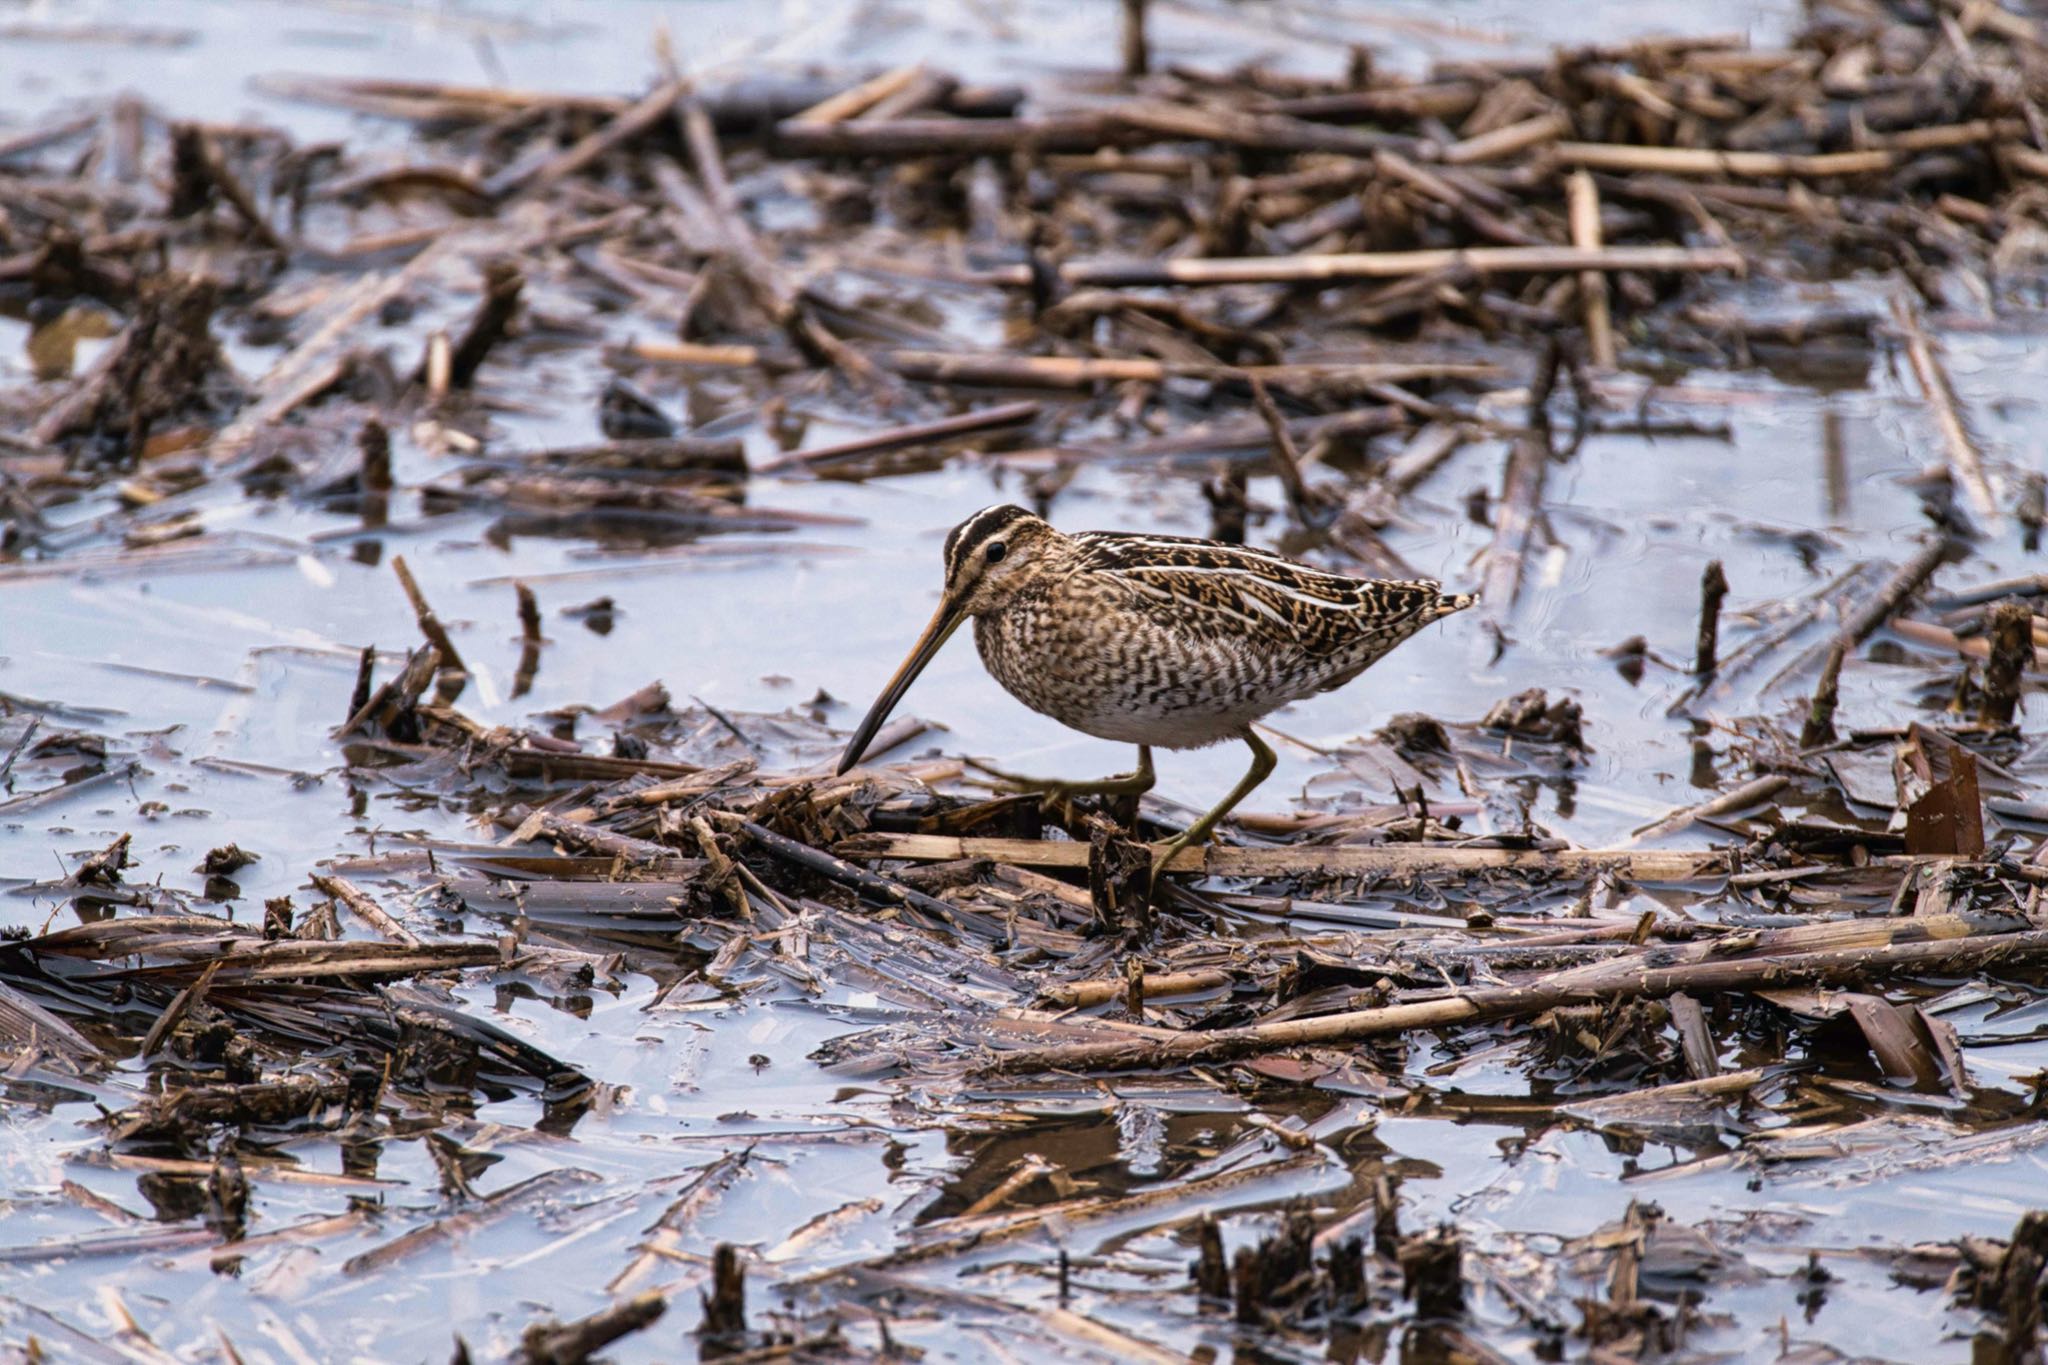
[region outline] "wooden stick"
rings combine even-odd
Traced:
[[[845,157],[911,159],[935,156],[973,157],[1055,153],[1089,153],[1169,141],[1203,140],[1226,146],[1280,153],[1325,153],[1363,155],[1388,146],[1412,151],[1422,144],[1414,137],[1316,123],[1275,112],[1249,112],[1129,99],[1108,109],[1015,118],[915,118],[809,123],[786,120],[776,125],[770,140],[771,151],[784,157]]]
[[[722,368],[761,368],[772,373],[802,369],[802,358],[789,351],[772,351],[746,344],[703,344],[640,338],[619,348],[618,354],[649,362]]]
[[[876,354],[875,360],[902,377],[926,382],[1032,388],[1085,389],[1099,384],[1135,381],[1158,383],[1174,377],[1250,383],[1254,378],[1274,387],[1293,389],[1328,384],[1401,383],[1419,379],[1474,380],[1499,377],[1497,366],[1459,362],[1435,363],[1323,363],[1240,367],[1173,363],[1138,357],[1070,357],[898,350]]]
[[[1215,106],[1197,106],[1153,100],[1128,100],[1109,110],[1117,128],[1177,140],[1205,140],[1219,145],[1278,152],[1365,155],[1390,146],[1410,149],[1416,144],[1413,138],[1362,129],[1312,123],[1273,113],[1257,113]]]
[[[1848,648],[1838,640],[1830,649],[1801,731],[1799,746],[1802,750],[1820,747],[1835,742],[1836,736],[1833,722],[1839,701],[1839,678]]]
[[[788,118],[775,126],[770,139],[771,151],[786,157],[866,157],[912,159],[933,156],[1007,156],[1021,152],[1094,152],[1107,147],[1125,147],[1171,139],[1169,135],[1126,124],[1101,111],[1000,119],[921,118],[808,124]]]
[[[1291,511],[1298,526],[1309,530],[1316,525],[1308,489],[1301,468],[1301,456],[1286,422],[1263,381],[1255,377],[1251,382],[1255,406],[1270,435],[1273,456]]]
[[[258,432],[284,417],[310,394],[333,382],[325,376],[342,363],[337,352],[348,335],[454,253],[462,239],[455,233],[444,233],[400,269],[380,275],[367,275],[338,293],[334,306],[320,326],[272,366],[254,387],[259,399],[216,436],[209,452],[233,454],[245,448]]]
[[[1700,804],[1674,812],[1642,830],[1631,839],[1630,843],[1662,837],[1685,829],[1702,819],[1746,808],[1768,799],[1789,785],[1790,778],[1782,774],[1769,774],[1754,779]]]
[[[857,118],[864,121],[877,121],[912,116],[943,104],[960,85],[956,77],[921,66],[910,82],[863,111]]]
[[[1714,673],[1717,665],[1719,617],[1729,586],[1721,561],[1717,559],[1710,561],[1703,574],[1701,588],[1701,609],[1696,638],[1695,675],[1704,678]]]
[[[1535,526],[1551,456],[1544,438],[1527,433],[1511,441],[1500,495],[1494,506],[1494,535],[1486,552],[1480,595],[1484,616],[1497,623],[1507,619],[1519,592],[1529,540]]]
[[[922,70],[921,64],[913,63],[887,71],[824,99],[790,118],[786,123],[805,127],[825,127],[842,123],[855,118],[883,100],[902,90],[918,77]]]
[[[1890,622],[1890,629],[1900,637],[1931,648],[1946,650],[1983,662],[1991,659],[1992,641],[1986,636],[1959,637],[1954,631],[1935,623],[1908,618],[1901,618]],[[2048,647],[2037,647],[2034,652],[2034,666],[2038,669],[2048,669]]]
[[[1612,328],[1606,275],[1598,270],[1583,270],[1578,275],[1579,293],[1590,359],[1595,368],[1612,369],[1617,363],[1617,352]],[[1602,246],[1599,196],[1592,177],[1584,168],[1573,172],[1567,181],[1570,230],[1574,248],[1598,252]]]
[[[437,648],[429,643],[411,654],[399,673],[378,687],[333,733],[336,738],[348,738],[374,722],[388,726],[398,715],[416,706],[423,692],[439,670],[442,656]]]
[[[1089,1042],[1001,1053],[978,1069],[986,1073],[1009,1075],[1082,1070],[1155,1070],[1226,1061],[1292,1047],[1341,1043],[1493,1019],[1530,1016],[1574,1002],[1613,1002],[1685,992],[1696,996],[1783,985],[1859,982],[1900,971],[1966,972],[2000,964],[2030,965],[2048,958],[2048,931],[2036,930],[1961,938],[1689,963],[1673,967],[1649,967],[1647,955],[1611,966],[1612,980],[1492,988],[1439,999],[1266,1024],[1188,1034],[1169,1042]]]
[[[1563,112],[1552,112],[1508,125],[1458,142],[1445,149],[1441,157],[1443,163],[1450,166],[1470,165],[1501,160],[1555,140],[1572,130],[1571,118]]]
[[[803,289],[788,282],[762,245],[731,188],[718,139],[707,114],[694,102],[685,100],[680,109],[683,130],[703,193],[699,193],[665,162],[655,163],[655,177],[667,196],[691,218],[707,218],[722,239],[724,258],[732,265],[764,311],[785,331],[800,352],[822,364],[829,363],[848,379],[869,388],[879,387],[880,374],[866,358],[832,333],[816,315]]]
[[[384,938],[411,947],[421,946],[421,940],[382,908],[366,893],[345,878],[316,873],[310,878],[314,887],[351,911]]]
[[[1894,165],[1898,153],[1883,149],[1817,154],[1786,154],[1694,148],[1659,148],[1624,145],[1559,142],[1550,152],[1559,163],[1583,169],[1634,173],[1779,178],[1817,178],[1871,174],[1887,170]]]
[[[1965,915],[1943,914],[1917,917],[1845,919],[1798,924],[1782,928],[1742,932],[1732,938],[1705,939],[1658,948],[1653,965],[1660,967],[1690,965],[1735,957],[1753,960],[1783,954],[1864,951],[1913,943],[1953,942],[2008,933],[2016,926],[2005,915]],[[1635,977],[1652,959],[1636,954],[1597,960],[1556,970],[1545,978],[1546,985],[1596,988]]]
[[[757,472],[771,473],[798,466],[811,467],[843,459],[932,443],[972,433],[1034,422],[1041,410],[1037,402],[1021,401],[971,411],[935,421],[899,427],[829,445],[791,452],[757,465]]]
[[[1112,1000],[1125,993],[1130,983],[1124,979],[1102,979],[1055,984],[1041,991],[1039,999],[1042,1007],[1062,1009],[1085,1008]],[[1178,973],[1146,973],[1140,979],[1140,989],[1145,999],[1194,993],[1229,986],[1235,978],[1229,970],[1205,969]]]
[[[1940,430],[1949,471],[1967,497],[1973,512],[1986,532],[1995,534],[2002,528],[2002,515],[1983,468],[1982,459],[1963,422],[1959,404],[1937,346],[1921,324],[1917,308],[1901,296],[1893,299],[1893,314],[1903,336],[1914,373]]]
[[[1146,18],[1147,0],[1123,0],[1122,8],[1123,20],[1121,33],[1124,76],[1134,79],[1146,75],[1149,68],[1149,57],[1146,30]]]
[[[663,83],[637,102],[559,154],[537,164],[515,163],[484,183],[485,192],[494,199],[503,199],[515,193],[543,191],[576,174],[609,152],[642,135],[667,116],[687,87],[682,81],[674,80]]]
[[[1951,546],[1946,536],[1935,536],[1913,558],[1898,568],[1874,597],[1860,606],[1845,620],[1837,633],[1836,639],[1851,648],[1861,643],[1880,628],[1923,588],[1947,557]]]
[[[456,388],[469,388],[482,364],[492,350],[505,336],[518,307],[524,286],[524,276],[517,266],[508,261],[491,261],[484,266],[484,295],[458,343],[454,343],[448,354],[447,385]],[[427,381],[431,390],[433,386],[429,362],[415,378],[415,382]]]
[[[175,125],[174,134],[192,137],[204,173],[234,212],[268,249],[284,253],[289,253],[289,246],[263,215],[246,188],[229,168],[217,142],[207,131],[195,124]]]
[[[394,571],[409,602],[414,609],[419,627],[428,642],[438,652],[440,667],[446,671],[467,672],[453,641],[425,598],[403,555],[397,555],[392,561]]]
[[[1391,844],[1379,846],[1292,846],[1261,848],[1184,848],[1164,871],[1201,872],[1220,877],[1279,877],[1321,873],[1333,876],[1402,876],[1426,873],[1459,876],[1502,870],[1574,876],[1605,870],[1635,881],[1678,882],[1726,876],[1733,868],[1728,851],[1582,850],[1524,850]],[[1027,867],[1086,868],[1089,852],[1086,843],[910,834],[860,834],[839,843],[834,851],[844,858],[934,861],[981,859]]]
[[[998,925],[983,915],[952,905],[863,868],[856,867],[834,855],[773,832],[753,822],[716,811],[713,816],[720,824],[743,832],[767,853],[819,874],[870,897],[936,916],[940,921],[975,930],[996,939],[1005,937]],[[1085,854],[1088,846],[1076,844]]]
[[[1480,98],[1480,89],[1469,81],[1450,82],[1337,92],[1276,100],[1269,107],[1271,111],[1302,119],[1339,121],[1380,120],[1461,119],[1470,113]]]
[[[1665,246],[1619,246],[1590,250],[1553,246],[1502,246],[1384,252],[1314,254],[1287,257],[1187,258],[1169,260],[1072,262],[1061,267],[1062,279],[1072,285],[1135,286],[1317,283],[1367,279],[1389,279],[1463,270],[1480,275],[1499,273],[1570,274],[1582,271],[1638,271],[1660,273],[1742,272],[1746,264],[1741,253],[1730,249]],[[995,281],[1018,288],[1030,284],[1027,266],[989,272]]]
[[[587,1361],[612,1342],[644,1329],[662,1317],[668,1303],[663,1293],[651,1291],[613,1303],[585,1317],[565,1324],[548,1318],[526,1327],[515,1360],[522,1365],[558,1365]]]

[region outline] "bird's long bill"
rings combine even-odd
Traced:
[[[956,602],[949,598],[942,602],[910,653],[884,688],[854,734],[836,770],[842,775],[856,765],[879,730],[915,680],[950,637],[968,617]]]

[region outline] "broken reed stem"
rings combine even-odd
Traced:
[[[353,717],[364,710],[371,697],[374,679],[375,657],[375,645],[363,647],[359,656],[357,672],[347,711],[348,716]],[[5,766],[0,764],[0,780],[5,778]]]
[[[12,769],[19,756],[26,748],[41,726],[41,717],[31,716],[22,731],[4,757],[0,757],[0,790],[6,790]]]
[[[1079,261],[1060,266],[1060,275],[1065,284],[1111,287],[1190,285],[1333,283],[1352,280],[1387,279],[1463,271],[1475,274],[1575,274],[1579,272],[1637,271],[1663,273],[1739,272],[1745,266],[1741,253],[1729,249],[1656,246],[1620,246],[1591,250],[1551,246],[1503,246],[1380,252],[1311,254],[1284,257],[1198,258],[1146,261]],[[992,282],[1015,287],[1029,287],[1029,268],[1009,267],[988,273]]]
[[[1250,878],[1321,876],[1464,877],[1494,871],[1515,871],[1526,875],[1572,877],[1607,871],[1632,882],[1679,882],[1724,877],[1733,870],[1730,852],[1723,850],[1558,849],[1542,850],[1387,844],[1376,845],[1185,848],[1159,871]],[[872,832],[849,837],[834,846],[835,852],[849,858],[953,862],[982,859],[1013,867],[1086,869],[1090,845],[1075,840],[1038,840]]]
[[[1617,354],[1611,319],[1608,286],[1605,274],[1589,268],[1578,273],[1578,284],[1583,322],[1591,362],[1597,369],[1613,369],[1617,363]],[[1573,247],[1598,252],[1603,246],[1598,191],[1589,172],[1580,168],[1567,179],[1569,220]]]
[[[1660,998],[1682,991],[1697,995],[1793,985],[1862,982],[1898,971],[1965,972],[1992,966],[2048,960],[2048,931],[2029,931],[1693,963],[1672,967],[1602,964],[1614,968],[1611,980],[1490,988],[1439,999],[1187,1035],[1167,1041],[1090,1042],[1004,1052],[975,1068],[978,1074],[1015,1075],[1061,1071],[1178,1069],[1189,1065],[1222,1062],[1293,1047],[1341,1043],[1472,1022],[1531,1016],[1573,1003],[1614,1003],[1641,998]]]
[[[1222,969],[1205,969],[1176,973],[1145,973],[1140,976],[1137,994],[1142,1001],[1225,988],[1234,981],[1233,973]],[[1040,1003],[1048,1008],[1069,1009],[1087,1008],[1110,1001],[1131,989],[1131,981],[1126,978],[1092,980],[1062,983],[1045,988],[1039,995]]]
[[[392,561],[393,569],[414,612],[422,634],[438,653],[443,672],[467,673],[467,669],[446,630],[426,600],[403,555],[396,555]]]
[[[446,396],[450,388],[452,368],[452,346],[445,330],[437,330],[429,337],[419,373],[431,404],[439,404]]]
[[[916,79],[922,69],[917,63],[892,69],[829,96],[786,120],[786,124],[812,128],[820,128],[847,123],[900,92]]]
[[[1462,140],[1444,149],[1441,156],[1442,163],[1449,166],[1477,165],[1504,159],[1557,140],[1562,134],[1571,131],[1571,118],[1561,111],[1539,115]]]
[[[516,1365],[580,1365],[612,1342],[650,1326],[664,1315],[668,1302],[661,1292],[649,1291],[612,1304],[588,1316],[564,1325],[551,1320],[532,1324],[523,1332],[521,1345],[514,1358]]]
[[[1040,403],[1026,400],[974,410],[947,418],[894,428],[820,447],[790,452],[766,461],[753,468],[758,473],[774,473],[793,467],[813,467],[858,456],[865,456],[927,444],[974,433],[1028,424],[1037,418],[1041,410]]]
[[[626,865],[664,866],[679,875],[698,864],[669,846],[567,818],[549,811],[535,811],[523,805],[513,805],[493,814],[498,823],[512,825],[514,832],[508,842],[517,843],[540,836],[574,849],[621,860]]]
[[[1717,664],[1718,630],[1720,612],[1729,588],[1721,560],[1710,561],[1702,576],[1700,620],[1698,625],[1694,671],[1696,676],[1704,678],[1715,671]]]
[[[711,1285],[709,1293],[700,1293],[704,1317],[696,1333],[703,1339],[737,1339],[746,1333],[745,1282],[744,1265],[735,1246],[721,1242],[716,1245],[713,1258]]]
[[[1123,70],[1126,77],[1135,78],[1147,75],[1149,68],[1149,57],[1146,30],[1147,0],[1123,0],[1121,33]]]
[[[1542,437],[1526,433],[1512,440],[1504,473],[1502,491],[1495,508],[1493,537],[1487,551],[1480,595],[1483,613],[1496,623],[1506,620],[1518,595],[1531,536],[1537,520],[1550,457],[1548,445]]]
[[[538,644],[543,641],[541,616],[536,596],[530,586],[523,582],[514,582],[517,605],[517,612],[521,627],[523,642]]]
[[[1483,380],[1500,376],[1500,367],[1478,361],[1419,362],[1303,363],[1248,366],[1169,362],[1145,357],[1080,357],[912,350],[879,351],[872,359],[903,378],[932,383],[1077,390],[1124,382],[1159,383],[1176,378],[1249,384],[1254,379],[1284,390],[1320,391],[1331,387],[1432,380]],[[674,343],[642,342],[631,346],[636,357],[659,360],[682,351]]]
[[[170,211],[172,217],[204,207],[205,190],[208,186],[226,203],[264,247],[277,252],[288,252],[288,245],[261,213],[252,196],[230,170],[215,138],[198,124],[180,123],[171,127],[176,185]]]
[[[484,184],[485,193],[493,199],[502,199],[518,191],[542,191],[577,173],[620,146],[648,132],[668,114],[687,87],[680,80],[665,82],[633,105],[562,152],[536,164],[520,160]]]
[[[361,462],[359,478],[362,491],[370,494],[390,492],[393,486],[390,437],[387,428],[374,418],[365,422],[358,434],[358,446]]]
[[[370,693],[334,733],[338,738],[357,733],[373,721],[387,727],[400,715],[416,706],[420,697],[439,669],[441,653],[434,645],[427,644],[410,654],[405,665],[397,675]],[[359,671],[359,682],[367,682],[367,676]]]
[[[1697,805],[1677,811],[1638,832],[1629,842],[1658,838],[1680,831],[1703,819],[1747,808],[1770,798],[1789,785],[1790,778],[1782,774],[1768,774],[1753,779]]]
[[[1939,348],[1922,326],[1917,307],[1902,297],[1893,298],[1893,314],[1903,336],[1911,366],[1941,434],[1947,464],[1952,478],[1962,489],[1982,529],[1995,534],[2003,521],[1996,499],[1984,472],[1981,456],[1969,434]]]
[[[1879,139],[1885,145],[1859,150],[1810,154],[1569,142],[1560,142],[1550,150],[1557,163],[1593,170],[1656,175],[1812,179],[1875,174],[1893,168],[1903,157],[1919,152],[1980,143],[2001,135],[2019,137],[2027,136],[2023,120],[1981,120],[1976,122],[1912,129]]]
[[[353,913],[382,937],[409,947],[421,947],[421,940],[385,911],[372,898],[345,878],[317,873],[310,878],[314,887]]]
[[[1808,750],[1832,744],[1837,737],[1833,722],[1838,703],[1840,674],[1848,649],[1839,639],[1831,646],[1804,723],[1799,741],[1800,749]]]
[[[983,917],[930,896],[796,840],[787,838],[751,821],[717,812],[713,815],[724,826],[742,831],[766,852],[868,896],[936,916],[941,921],[965,927],[983,924]]]
[[[507,261],[492,261],[484,266],[485,294],[462,337],[449,353],[447,384],[455,388],[469,388],[488,353],[504,338],[518,306],[524,283],[523,274],[517,266]]]
[[[1879,629],[1927,584],[1947,556],[1951,544],[1945,536],[1937,536],[1926,544],[1910,561],[1898,567],[1876,595],[1848,617],[1837,633],[1837,641],[1851,647],[1860,644]]]
[[[1301,468],[1301,455],[1285,420],[1261,379],[1255,376],[1250,381],[1255,406],[1269,433],[1275,464],[1296,523],[1305,529],[1314,527],[1311,501]]]
[[[1028,1153],[1017,1160],[1009,1174],[999,1183],[956,1216],[963,1218],[973,1218],[1001,1208],[1018,1194],[1040,1179],[1059,1171],[1060,1167],[1036,1153]]]
[[[540,663],[541,648],[544,643],[540,613],[536,597],[529,585],[522,582],[514,582],[518,616],[521,626],[522,649],[513,679],[511,695],[515,700],[530,693]]]
[[[1990,651],[1985,672],[1979,722],[1987,727],[2004,728],[2013,725],[2020,700],[2025,669],[2034,657],[2033,614],[2024,602],[2010,599],[1993,605],[1987,616]]]

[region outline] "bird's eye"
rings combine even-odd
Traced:
[[[987,562],[992,563],[999,562],[1005,557],[1007,549],[1005,543],[999,541],[988,544],[985,554]]]

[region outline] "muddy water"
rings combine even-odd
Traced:
[[[738,534],[651,549],[495,531],[483,514],[432,515],[401,494],[387,527],[213,487],[189,498],[226,554],[156,565],[124,560],[94,535],[103,496],[56,510],[68,558],[0,569],[0,691],[52,704],[47,722],[101,731],[138,771],[62,804],[0,818],[0,924],[35,927],[73,915],[69,897],[38,886],[122,832],[134,834],[132,882],[200,891],[203,852],[231,840],[260,855],[228,909],[245,920],[324,861],[387,851],[412,838],[483,839],[462,811],[385,779],[346,777],[328,731],[343,713],[360,647],[408,648],[415,629],[388,562],[404,553],[477,674],[463,705],[487,724],[616,699],[651,680],[730,712],[776,712],[830,693],[835,723],[850,724],[931,610],[943,531],[982,504],[1022,497],[1026,474],[994,459],[863,484],[761,479],[749,499],[820,519],[785,534]],[[753,1300],[763,1316],[819,1271],[886,1252],[920,1222],[963,1209],[1031,1149],[1107,1193],[1269,1158],[1238,1102],[1192,1086],[1135,1082],[963,1099],[955,1122],[913,1084],[831,1075],[808,1058],[835,1035],[914,1015],[863,992],[675,1004],[633,974],[579,993],[532,981],[464,989],[465,1004],[604,1082],[616,1095],[565,1133],[547,1131],[530,1096],[488,1104],[450,1133],[503,1159],[476,1180],[484,1194],[554,1173],[557,1198],[416,1252],[395,1276],[346,1263],[446,1208],[424,1143],[392,1140],[367,1158],[321,1136],[283,1146],[301,1179],[259,1178],[241,1261],[217,1265],[211,1244],[0,1266],[0,1332],[82,1360],[122,1310],[177,1358],[216,1357],[224,1333],[245,1359],[443,1359],[458,1331],[481,1356],[502,1356],[533,1317],[593,1312],[653,1221],[714,1161],[746,1152],[745,1165],[690,1226],[691,1254],[723,1239],[759,1248],[790,1282]],[[1549,479],[1549,531],[1500,653],[1469,617],[1432,629],[1350,688],[1271,718],[1296,740],[1253,807],[1286,812],[1302,792],[1332,793],[1330,754],[1404,709],[1466,719],[1533,685],[1581,702],[1593,751],[1572,789],[1541,794],[1534,817],[1556,834],[1596,847],[1699,795],[1693,729],[1664,715],[1686,680],[1701,569],[1721,557],[1732,579],[1730,646],[1749,608],[1811,591],[1857,561],[1902,559],[1924,523],[1911,481],[1939,448],[1915,394],[1882,364],[1850,388],[1696,371],[1660,407],[1725,435],[1596,435]],[[2042,1178],[2038,1151],[1993,1149],[1960,1168],[1918,1166],[1934,1131],[1903,1096],[1866,1160],[1733,1169],[1725,1132],[1670,1121],[1599,1133],[1515,1114],[1530,1077],[1429,1041],[1441,1104],[1398,1115],[1327,1094],[1289,1100],[1326,1146],[1217,1200],[1218,1213],[1344,1192],[1368,1158],[1401,1171],[1409,1226],[1455,1219],[1476,1243],[1540,1279],[1562,1245],[1645,1198],[1723,1241],[1735,1270],[1706,1281],[1697,1348],[1773,1360],[1789,1339],[1890,1359],[1960,1359],[1945,1295],[1898,1287],[1864,1249],[2009,1230]],[[1054,73],[1111,46],[1110,6],[613,4],[457,8],[159,3],[147,13],[159,43],[0,44],[0,115],[19,122],[127,88],[177,116],[275,121],[302,138],[400,134],[260,96],[245,78],[281,70],[425,77],[610,91],[638,85],[653,24],[665,19],[690,70],[823,58],[881,64],[936,52],[965,75]],[[1771,35],[1788,7],[1734,4],[1531,6],[1158,5],[1162,49],[1175,59],[1329,61],[1332,43],[1370,41],[1399,60],[1681,25]],[[1230,1331],[1192,1316],[1179,1237],[1093,1223],[979,1252],[924,1287],[1052,1308],[1056,1251],[1072,1256],[1075,1308],[1174,1350],[1235,1350]],[[17,1080],[0,1115],[6,1247],[135,1231],[62,1191],[67,1179],[138,1216],[190,1227],[97,1155],[96,1106],[128,1103],[145,1073],[136,1063],[98,1082]],[[921,679],[906,708],[945,728],[922,742],[1046,774],[1113,771],[1128,755],[1028,714],[987,681],[963,638]],[[1955,379],[2001,475],[2041,464],[2036,406],[2048,350],[1962,321],[1947,336]],[[1477,442],[1432,477],[1387,539],[1416,569],[1468,586],[1489,533],[1466,512],[1470,492],[1498,487],[1502,448]],[[1207,509],[1189,472],[1102,458],[1052,504],[1057,525],[1203,533]],[[579,347],[491,381],[535,410],[498,418],[506,449],[591,438],[605,372]],[[1011,1330],[970,1304],[907,1295],[888,1333],[939,1358],[982,1358]],[[1921,670],[1859,663],[1844,676],[1844,714],[1869,727],[1908,719]],[[1241,756],[1225,749],[1162,758],[1163,798],[1201,805],[1236,778]],[[514,578],[536,588],[551,641],[531,694],[514,701]],[[1979,1082],[2022,1096],[2048,1045],[2025,1041],[1972,1055]],[[683,1292],[662,1327],[613,1348],[617,1359],[675,1359],[696,1309]],[[1966,1001],[1945,1016],[1966,1035],[2028,1036],[2029,1014]],[[1536,1349],[1497,1292],[1481,1292],[1474,1311],[1517,1356]],[[2033,570],[2008,531],[1968,565],[1968,581]],[[1602,652],[1635,634],[1661,657],[1632,682]],[[398,479],[416,485],[447,465],[398,433]],[[25,375],[24,327],[0,322],[0,376]],[[673,414],[690,406],[679,380],[648,370],[634,378]],[[602,594],[619,607],[608,635],[563,613]],[[338,1233],[296,1235],[302,1220],[347,1216],[352,1195],[375,1207]],[[844,409],[813,420],[812,443],[871,425]],[[129,23],[126,6],[66,6],[65,23]],[[1797,703],[1746,690],[1720,709],[1724,718]],[[775,447],[741,412],[726,419],[761,460]],[[1705,761],[1732,773],[1729,734],[1712,731]],[[694,1284],[688,1261],[658,1268],[647,1284]],[[1805,1301],[1809,1253],[1836,1278]],[[258,374],[276,353],[242,346],[236,363]],[[877,1345],[873,1323],[849,1317],[849,1340]],[[1253,480],[1254,501],[1283,505],[1273,480]]]

